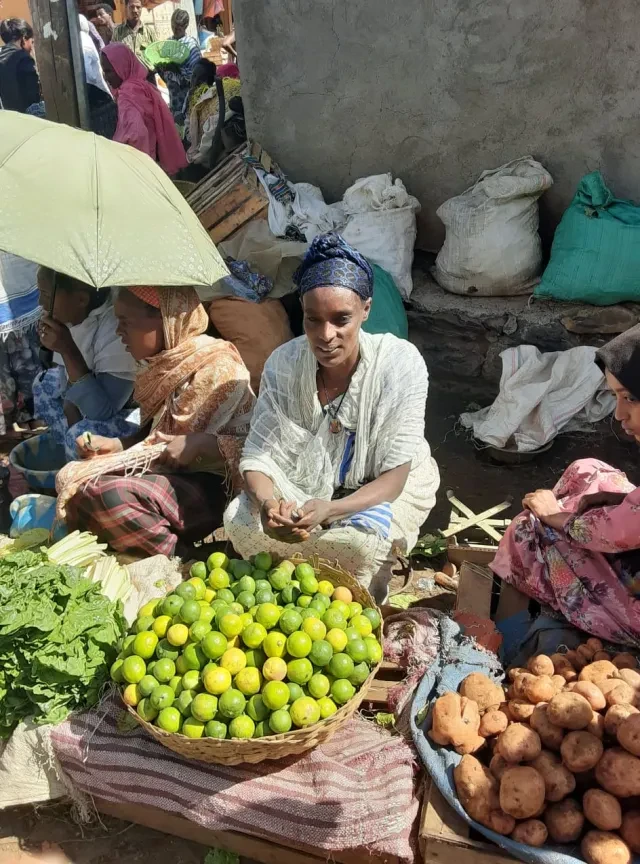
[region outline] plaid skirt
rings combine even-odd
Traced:
[[[148,474],[137,477],[106,475],[89,484],[72,498],[67,507],[67,522],[70,532],[76,529],[91,531],[115,551],[147,558],[156,554],[175,555],[177,544],[188,545],[205,538],[221,525],[226,499],[224,478],[214,474],[196,473],[192,474]]]

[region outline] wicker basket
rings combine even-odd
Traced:
[[[330,717],[309,727],[257,739],[217,739],[211,738],[191,739],[177,733],[168,733],[145,721],[128,705],[128,710],[140,725],[161,744],[184,757],[208,763],[235,765],[243,763],[256,763],[271,759],[275,760],[294,755],[299,755],[329,740],[357,711],[372,683],[379,668],[379,663],[371,671],[370,675],[353,698]],[[365,607],[377,608],[372,596],[347,572],[341,568],[337,562],[333,564],[317,557],[306,559],[293,555],[289,560],[296,564],[310,563],[318,576],[331,582],[336,586],[344,586],[350,589],[355,600]],[[381,641],[381,633],[379,629],[375,634]]]

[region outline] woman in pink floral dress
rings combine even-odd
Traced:
[[[491,568],[498,576],[525,594],[561,613],[574,626],[604,640],[640,648],[640,487],[634,487],[623,473],[596,459],[584,459],[571,464],[553,490],[537,490],[523,499],[524,511],[514,520],[505,534]],[[610,342],[597,352],[597,359],[617,400],[615,415],[626,432],[640,441],[640,324]]]

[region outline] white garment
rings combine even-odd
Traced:
[[[90,34],[88,22],[84,15],[79,14],[80,37],[84,63],[85,75],[87,83],[97,87],[112,96],[111,92],[104,78],[98,52]]]
[[[89,369],[95,375],[106,374],[132,381],[136,378],[136,362],[126,349],[120,337],[116,334],[117,322],[111,296],[101,306],[93,310],[81,324],[71,326],[69,330]],[[64,362],[59,354],[55,354],[54,361],[64,367]]]
[[[603,373],[594,362],[596,349],[590,346],[578,347],[559,352],[542,353],[533,345],[521,345],[501,352],[502,372],[499,394],[492,405],[476,412],[461,414],[460,420],[464,427],[472,428],[476,438],[498,448],[515,445],[516,450],[524,452],[535,450],[554,438],[561,431],[590,431],[591,425],[607,417],[615,406],[615,397],[607,388]]]
[[[41,309],[39,305],[39,295],[36,276],[38,268],[36,264],[12,254],[0,251],[0,338],[5,339],[9,334],[20,335],[34,326],[41,316]]]

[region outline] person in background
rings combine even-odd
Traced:
[[[191,163],[206,164],[218,124],[220,111],[218,94],[216,84],[216,77],[221,78],[225,101],[225,117],[230,113],[229,102],[232,98],[241,95],[241,85],[238,68],[234,63],[218,67],[210,61],[203,58],[196,65],[193,72],[191,90],[188,100],[188,120],[189,128],[188,139],[189,143],[188,158]]]
[[[172,39],[186,45],[189,49],[189,57],[180,65],[173,64],[162,67],[161,75],[168,87],[170,98],[170,110],[179,129],[184,129],[187,104],[187,98],[191,84],[191,78],[194,67],[201,58],[201,50],[196,39],[187,35],[187,29],[189,25],[189,15],[184,9],[176,9],[171,17]]]
[[[77,526],[94,532],[114,550],[144,557],[160,554],[192,556],[189,545],[206,537],[218,526],[227,500],[226,483],[239,489],[238,463],[249,427],[255,397],[251,391],[248,372],[233,344],[206,336],[208,317],[193,288],[159,288],[139,286],[119,291],[115,303],[118,327],[128,351],[139,364],[134,393],[143,417],[139,435],[126,438],[95,438],[89,448],[79,441],[81,461],[69,464],[57,475],[58,517],[65,518],[71,531]]]
[[[112,18],[112,9],[108,4],[104,3],[97,6],[95,12],[94,24],[102,39],[105,46],[111,42],[115,25]]]
[[[0,37],[4,44],[0,52],[0,103],[4,109],[26,113],[30,107],[41,102],[40,83],[33,56],[33,45],[34,35],[32,27],[23,19],[9,18],[0,22]]]
[[[113,140],[134,147],[154,159],[171,176],[188,165],[183,145],[170,112],[157,88],[148,82],[146,69],[126,45],[113,42],[104,48],[101,57],[102,68],[107,82],[115,92],[118,111],[118,124]]]
[[[148,71],[151,67],[144,54],[144,50],[150,45],[158,40],[156,29],[151,25],[142,23],[142,0],[128,0],[126,7],[126,20],[121,24],[114,26],[111,43],[122,43],[130,48],[139,61],[143,63]]]
[[[38,285],[40,292],[40,304],[44,310],[50,310],[52,293],[55,287],[53,314],[46,311],[41,318],[39,333],[42,346],[54,352],[55,366],[38,376],[33,385],[36,416],[48,425],[50,432],[59,443],[64,445],[67,459],[77,459],[76,439],[86,432],[113,436],[134,434],[138,427],[132,399],[136,365],[116,331],[117,327],[110,290],[99,291],[88,285],[44,267],[38,269]]]
[[[80,13],[79,18],[81,46],[83,57],[90,116],[90,130],[109,139],[113,138],[117,125],[117,108],[110,90],[103,76],[99,54],[91,37],[89,23],[85,16]]]
[[[40,316],[40,309],[38,304],[37,265],[9,253],[0,252],[0,437],[29,430],[35,427],[33,401],[33,380],[41,370],[37,326]]]
[[[337,560],[363,584],[379,602],[384,601],[397,551],[406,556],[418,540],[419,530],[434,505],[440,476],[423,433],[429,374],[415,346],[390,334],[372,335],[361,331],[371,307],[373,275],[369,262],[335,233],[315,237],[295,277],[303,306],[305,335],[276,348],[265,364],[258,399],[240,466],[246,490],[230,504],[223,518],[227,536],[237,554],[245,559],[263,549],[283,558],[291,554]]]
[[[563,616],[573,627],[606,641],[640,648],[640,487],[635,487],[621,471],[598,459],[580,459],[570,465],[552,490],[539,489],[526,495],[522,503],[525,510],[513,520],[505,533],[491,566],[495,574],[522,593]],[[636,325],[600,348],[596,354],[596,362],[605,373],[607,383],[616,398],[615,418],[621,422],[624,432],[640,443],[640,325]]]

